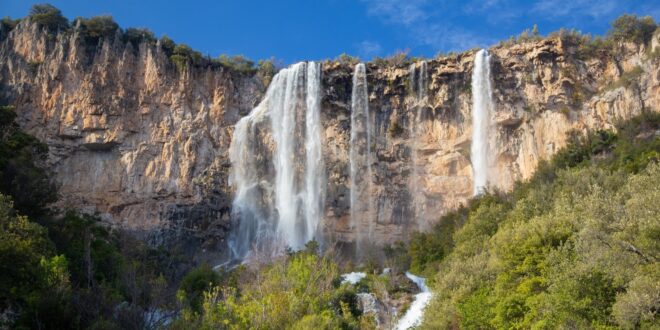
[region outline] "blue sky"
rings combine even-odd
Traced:
[[[62,10],[63,14],[69,18],[110,14],[123,27],[148,27],[158,36],[167,35],[179,43],[186,43],[205,54],[215,57],[221,54],[244,55],[252,59],[275,58],[285,63],[333,58],[342,53],[357,55],[364,59],[392,54],[398,50],[409,50],[411,55],[431,57],[440,51],[463,50],[478,46],[486,46],[516,34],[536,23],[543,34],[565,27],[595,34],[604,34],[613,19],[624,13],[652,16],[660,21],[660,0],[472,0],[455,1],[441,0],[218,0],[190,0],[184,1],[158,0],[53,0],[49,2]],[[25,17],[31,5],[45,1],[17,0],[0,0],[0,16]]]

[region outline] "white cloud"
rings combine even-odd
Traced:
[[[537,23],[541,25],[545,22],[555,24],[559,21],[565,26],[580,28],[590,24],[609,21],[621,13],[634,11],[641,15],[651,15],[657,18],[660,13],[660,8],[656,5],[645,4],[634,1],[604,0],[532,0],[528,1],[506,0],[467,0],[463,2],[447,0],[358,0],[367,6],[367,14],[380,18],[383,22],[401,27],[412,38],[411,42],[420,45],[428,46],[436,50],[460,50],[478,46],[485,46],[495,43],[501,36],[502,30],[511,30],[524,23],[528,24]],[[475,24],[463,23],[465,22],[478,22]]]
[[[619,5],[616,0],[572,0],[568,1],[562,0],[540,0],[535,3],[533,7],[533,12],[549,17],[571,17],[576,20],[578,20],[582,17],[586,17],[599,18],[607,16],[613,13],[618,9]]]
[[[376,42],[366,40],[361,42],[357,46],[357,52],[359,56],[363,59],[369,59],[380,54],[382,52],[382,48],[380,44]]]
[[[368,14],[380,17],[391,23],[395,23],[405,25],[411,25],[416,22],[428,18],[425,7],[429,2],[429,0],[360,0],[368,6]]]
[[[407,30],[413,38],[412,42],[422,45],[429,46],[436,50],[457,50],[485,44],[488,40],[467,30],[453,26],[444,19],[451,10],[462,11],[459,7],[446,0],[359,0],[366,4],[368,14],[380,18],[387,23],[401,26]],[[495,6],[498,2],[507,0],[486,0],[487,6]]]
[[[432,24],[417,28],[412,31],[415,37],[424,44],[432,47],[436,50],[459,51],[469,49],[475,47],[485,47],[495,43],[495,39],[459,27],[446,24]]]

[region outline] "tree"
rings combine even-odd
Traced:
[[[124,39],[128,42],[132,43],[136,48],[140,43],[144,42],[151,43],[155,43],[156,39],[154,33],[148,29],[144,28],[127,28],[124,34]]]
[[[203,293],[215,286],[219,283],[220,277],[209,265],[204,264],[192,270],[183,278],[179,287],[179,291],[177,294],[181,300],[191,307],[193,311],[197,312],[201,311],[203,299]]]
[[[31,7],[29,14],[30,19],[35,22],[52,30],[68,28],[68,21],[62,14],[60,10],[53,6],[49,4],[36,4]]]
[[[12,196],[15,208],[20,212],[34,219],[38,219],[46,213],[46,206],[56,200],[56,190],[48,175],[48,172],[40,165],[47,156],[48,147],[32,136],[21,131],[15,121],[16,114],[11,106],[0,106],[0,193]]]
[[[165,53],[170,57],[173,53],[176,46],[176,43],[171,39],[167,36],[165,35],[160,39],[160,43],[161,47]]]
[[[98,43],[99,39],[104,38],[112,38],[116,32],[119,28],[118,24],[114,21],[113,17],[108,15],[103,15],[101,16],[97,16],[87,19],[81,18],[77,18],[80,22],[82,29],[82,35],[85,39],[88,44],[94,44]]]
[[[650,41],[656,28],[656,24],[654,20],[651,16],[638,17],[635,15],[630,15],[624,14],[616,19],[612,24],[612,26],[608,33],[609,36],[613,39],[620,42],[629,41],[639,44],[645,44]]]

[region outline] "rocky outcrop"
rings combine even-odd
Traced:
[[[547,159],[566,144],[571,132],[583,133],[600,129],[612,129],[617,121],[632,117],[644,111],[660,111],[660,60],[646,58],[647,50],[633,44],[621,45],[620,55],[614,58],[604,55],[582,60],[578,48],[557,38],[490,48],[495,106],[489,138],[489,187],[506,191],[517,181],[530,178],[540,160]],[[406,68],[383,67],[372,64],[368,66],[370,103],[375,128],[374,197],[377,205],[376,214],[363,214],[376,220],[374,240],[378,243],[404,239],[410,230],[427,228],[444,213],[466,203],[472,196],[472,169],[470,159],[471,129],[471,76],[475,50],[455,56],[428,60],[428,98],[422,101],[416,136],[413,141],[409,125],[415,122],[412,109],[417,101],[411,91],[410,70]],[[326,221],[326,231],[340,240],[352,240],[354,233],[350,230],[348,216],[347,149],[350,125],[350,95],[345,86],[350,86],[350,66],[331,63],[324,66],[326,93],[323,110],[326,136],[325,151],[329,174],[329,188]],[[417,169],[422,192],[421,211],[412,209],[410,181],[412,171]],[[620,78],[623,73],[634,78],[627,84],[620,84]],[[412,148],[416,148],[416,157],[412,158]]]
[[[228,184],[229,163],[228,152],[234,124],[260,101],[265,90],[261,79],[220,67],[176,67],[158,45],[125,43],[119,37],[86,46],[77,35],[77,29],[53,34],[24,19],[14,30],[0,34],[0,90],[3,101],[14,105],[22,127],[49,145],[49,161],[60,187],[60,199],[56,206],[98,214],[104,221],[130,230],[156,244],[189,241],[201,243],[210,250],[221,250],[228,227],[233,190]],[[644,47],[622,44],[620,55],[613,57],[602,55],[583,59],[576,47],[555,38],[490,49],[495,108],[492,120],[490,186],[509,190],[515,181],[531,177],[538,163],[565,145],[569,132],[611,128],[615,122],[647,110],[660,110],[660,59],[647,59]],[[475,51],[469,51],[458,55],[428,60],[428,94],[422,101],[413,96],[409,67],[367,64],[372,131],[374,209],[364,216],[373,219],[375,243],[387,243],[404,238],[412,230],[427,228],[444,213],[464,203],[472,196],[472,170],[470,160],[471,126],[471,98],[470,81]],[[353,240],[354,233],[349,227],[349,174],[350,106],[353,64],[328,61],[322,64],[322,100],[323,150],[328,186],[323,223],[324,232],[330,239]],[[625,72],[635,73],[631,84],[615,84]],[[418,176],[418,194],[411,194],[411,177],[414,170]],[[419,120],[414,121],[411,109],[419,106]],[[409,126],[416,122],[415,140]],[[415,198],[419,207],[412,207]]]
[[[98,215],[105,221],[132,231],[155,244],[192,239],[213,246],[222,240],[228,228],[231,194],[227,187],[228,151],[233,125],[257,103],[265,87],[257,77],[240,75],[223,68],[198,68],[190,66],[179,71],[157,45],[123,43],[120,37],[103,41],[98,45],[87,45],[79,38],[77,30],[54,34],[24,19],[13,31],[3,34],[0,46],[0,86],[3,100],[15,106],[20,126],[49,145],[49,162],[59,186],[60,199],[56,206],[61,209],[73,208]]]

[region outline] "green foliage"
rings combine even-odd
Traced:
[[[50,217],[45,207],[53,201],[56,193],[46,172],[39,166],[48,149],[35,138],[21,131],[14,121],[16,117],[12,107],[2,106],[0,112],[0,208],[0,297],[1,328],[47,328],[59,329],[96,327],[105,328],[147,328],[143,313],[159,308],[167,315],[166,311],[175,310],[174,292],[179,272],[186,267],[186,262],[170,251],[149,249],[141,242],[99,224],[98,219],[69,212],[58,218]],[[27,217],[17,215],[14,207],[22,214],[27,214],[42,225],[32,222]],[[16,202],[12,204],[4,194],[10,195]]]
[[[252,272],[246,269],[240,270],[242,280],[235,286],[218,286],[206,293],[201,313],[197,314],[191,309],[184,310],[183,317],[174,324],[172,328],[233,329],[307,329],[311,326],[327,329],[345,329],[370,328],[367,319],[361,317],[357,305],[357,298],[352,288],[346,285],[336,286],[339,275],[337,265],[328,258],[317,255],[318,245],[310,244],[305,250],[292,253],[284,259],[276,261]]]
[[[39,67],[42,63],[41,61],[29,61],[28,64],[28,66],[30,70],[32,73],[36,73]]]
[[[499,42],[499,46],[510,46],[523,43],[537,41],[542,39],[541,35],[539,34],[538,27],[535,23],[531,29],[526,29],[522,31],[519,35],[515,36],[510,36],[507,40]]]
[[[67,258],[70,262],[70,269],[72,280],[77,286],[88,287],[103,284],[116,284],[119,278],[123,260],[120,254],[118,238],[106,228],[98,224],[97,220],[90,216],[77,214],[73,212],[67,212],[64,217],[56,220],[49,224],[51,238],[57,247]]]
[[[10,318],[5,318],[0,325],[8,327],[21,327],[34,328],[46,326],[50,329],[65,329],[75,327],[75,316],[71,307],[69,278],[67,270],[67,259],[63,256],[55,255],[55,248],[48,238],[46,229],[39,225],[31,222],[24,216],[17,215],[9,197],[0,194],[0,309],[5,313],[9,312]],[[15,317],[11,317],[12,312],[16,313]]]
[[[411,259],[408,254],[408,250],[406,246],[401,242],[396,243],[391,245],[384,246],[383,250],[385,257],[384,268],[390,268],[392,272],[401,273],[411,268],[410,263]]]
[[[43,227],[28,221],[27,217],[16,215],[10,198],[0,194],[0,242],[0,294],[4,299],[17,300],[26,300],[31,290],[48,285],[40,264],[41,259],[53,256],[54,252],[54,247],[48,239],[47,232]]]
[[[13,30],[18,24],[21,20],[19,19],[13,19],[8,16],[6,16],[0,20],[0,26],[7,32]]]
[[[119,27],[112,17],[113,16],[104,15],[100,16],[96,16],[88,19],[82,18],[75,19],[80,22],[81,30],[81,36],[86,43],[90,45],[97,45],[100,39],[109,39],[114,37]]]
[[[343,65],[352,67],[359,63],[360,59],[357,57],[351,56],[345,53],[341,53],[334,61],[338,62]]]
[[[68,28],[68,21],[62,14],[60,10],[53,6],[49,4],[36,4],[31,7],[29,15],[30,20],[47,28],[51,30],[64,29]]]
[[[204,264],[192,270],[184,276],[180,284],[178,296],[185,303],[195,312],[200,312],[202,307],[203,297],[204,292],[219,284],[220,279],[219,274],[212,269],[209,265]]]
[[[185,44],[177,44],[173,49],[170,58],[175,64],[180,71],[186,68],[190,64],[195,64],[200,62],[202,58],[201,53],[195,51],[189,46]]]
[[[241,55],[229,56],[223,54],[218,57],[217,62],[221,65],[230,69],[236,72],[244,74],[253,74],[258,70],[254,66],[254,62]]]
[[[465,214],[465,219],[458,219],[456,228],[452,234],[435,230],[414,239],[411,243],[413,265],[437,265],[438,273],[433,277],[434,297],[424,321],[427,328],[459,328],[474,329],[505,328],[529,329],[586,328],[651,328],[660,326],[656,313],[660,288],[651,284],[658,281],[660,249],[660,204],[660,180],[660,137],[654,134],[660,127],[660,114],[644,111],[641,116],[617,125],[617,133],[599,131],[582,138],[574,136],[567,147],[546,163],[540,165],[534,177],[527,182],[517,184],[513,192],[506,195],[490,194],[473,201],[469,207],[452,215]],[[449,250],[426,242],[454,241]]]
[[[630,70],[623,73],[619,78],[619,79],[605,86],[603,89],[605,91],[611,90],[622,87],[625,88],[630,88],[636,86],[641,76],[644,72],[643,68],[640,66],[635,66]]]
[[[390,137],[396,137],[401,135],[404,131],[403,127],[401,127],[395,117],[394,119],[390,121],[390,125],[388,127],[388,133]]]
[[[624,14],[612,22],[612,26],[608,33],[609,37],[616,41],[623,42],[633,42],[641,45],[646,44],[649,42],[656,28],[656,24],[654,20],[651,16],[638,17],[635,15],[630,15]]]
[[[160,40],[160,43],[161,47],[165,53],[169,56],[173,55],[174,51],[174,49],[176,46],[175,42],[167,36],[163,36]]]
[[[43,215],[47,204],[55,200],[56,194],[54,186],[50,180],[46,171],[40,164],[45,159],[47,151],[47,146],[41,143],[35,138],[22,132],[14,122],[16,116],[11,106],[0,106],[0,193],[12,196],[14,201],[14,205],[21,213],[31,217]]]
[[[153,32],[148,29],[144,28],[128,28],[124,33],[124,40],[127,42],[132,43],[136,48],[140,43],[145,42],[149,44],[155,44],[157,40]]]
[[[277,72],[274,59],[269,60],[259,60],[257,67],[257,71],[259,76],[262,80],[263,86],[268,86],[274,76]]]
[[[390,66],[397,67],[402,67],[409,64],[413,62],[409,54],[409,50],[398,50],[393,54],[389,56],[385,57],[377,57],[373,58],[372,63],[380,67],[386,67]]]
[[[431,271],[434,271],[433,267],[437,264],[452,250],[454,243],[454,239],[453,235],[458,226],[462,223],[467,215],[467,208],[462,208],[445,216],[431,229],[430,233],[414,233],[410,240],[407,253],[411,260],[410,271],[416,274],[426,274]]]

